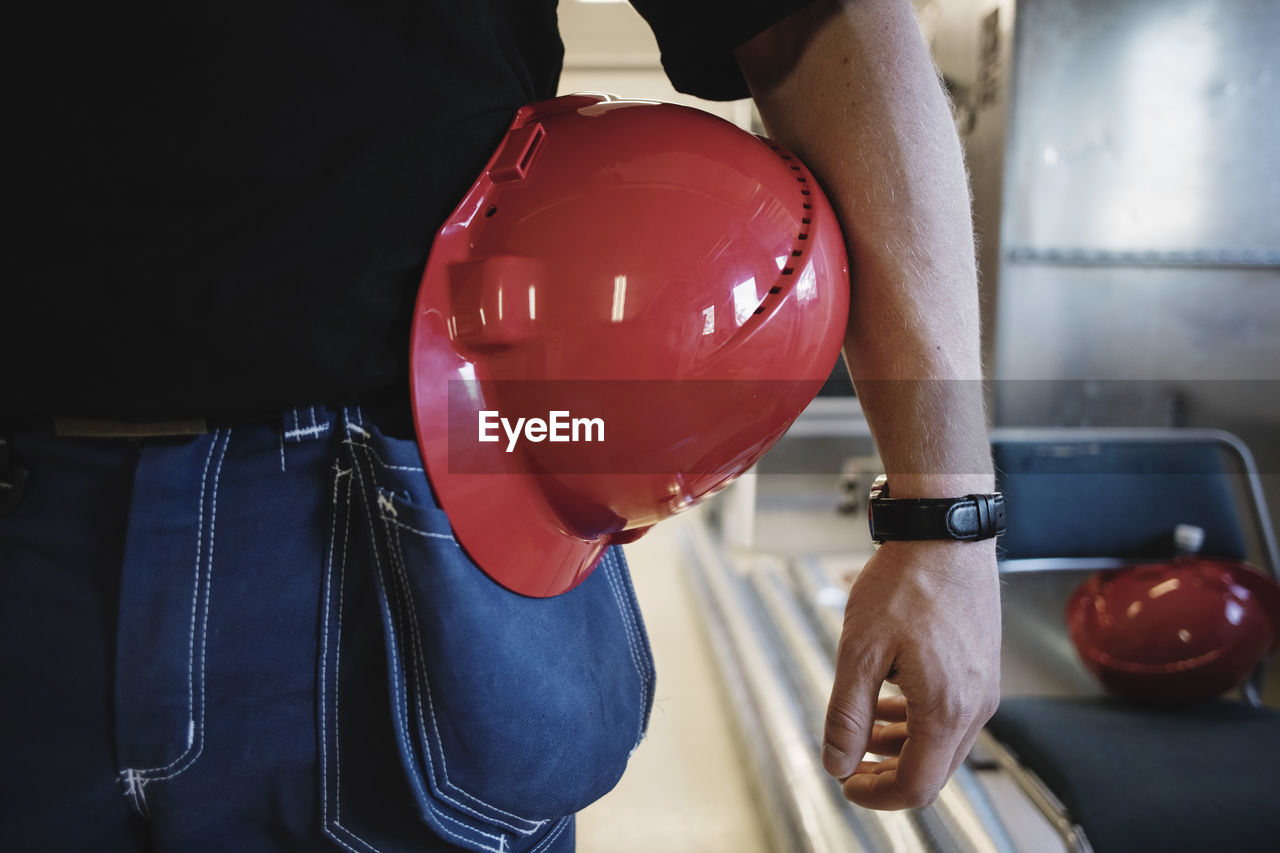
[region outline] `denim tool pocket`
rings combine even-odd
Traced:
[[[372,428],[348,425],[350,456],[335,469],[334,538],[326,586],[322,676],[326,823],[345,846],[368,837],[353,830],[355,800],[372,821],[394,822],[385,787],[372,796],[351,776],[354,769],[394,755],[407,780],[413,808],[438,836],[464,849],[499,851],[545,851],[569,828],[569,816],[613,788],[645,730],[653,697],[653,663],[621,551],[612,549],[586,583],[551,600],[526,598],[496,585],[465,556],[431,495],[414,442],[386,438]],[[371,732],[389,730],[392,736],[379,743]]]

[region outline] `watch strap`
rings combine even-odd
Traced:
[[[1005,503],[1002,493],[973,494],[960,498],[925,499],[890,499],[876,500],[872,509],[872,537],[874,541],[948,539],[966,541],[974,541],[992,538],[1005,531]]]

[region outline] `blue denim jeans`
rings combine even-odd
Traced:
[[[653,696],[653,667],[643,627],[620,551],[611,551],[585,584],[556,599],[526,599],[496,586],[466,558],[432,496],[414,442],[386,437],[358,412],[311,409],[290,412],[280,424],[248,424],[185,439],[70,439],[32,428],[8,436],[15,460],[29,473],[20,503],[0,520],[0,846],[12,851],[422,851],[459,850],[541,853],[573,850],[573,813],[612,788],[645,730]]]

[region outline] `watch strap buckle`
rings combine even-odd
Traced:
[[[1006,529],[1005,508],[1003,495],[997,492],[989,494],[970,494],[950,507],[946,515],[946,527],[949,537],[959,540],[976,541],[993,538],[1003,533]]]

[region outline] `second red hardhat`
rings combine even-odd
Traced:
[[[1160,703],[1188,703],[1210,699],[1240,684],[1280,639],[1280,590],[1272,580],[1242,561],[1207,557],[1186,557],[1172,561],[1091,575],[1073,594],[1066,610],[1070,636],[1085,665],[1109,690],[1142,701]]]

